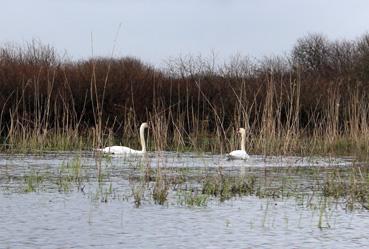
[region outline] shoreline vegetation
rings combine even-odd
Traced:
[[[8,172],[0,177],[0,188],[3,193],[30,193],[34,192],[59,193],[81,192],[83,195],[87,195],[92,201],[105,203],[115,200],[129,201],[135,208],[146,204],[155,204],[169,206],[204,207],[229,200],[253,196],[261,199],[285,201],[289,199],[295,200],[297,205],[308,208],[319,209],[322,214],[332,208],[342,208],[346,210],[369,210],[369,168],[356,165],[349,167],[338,167],[334,165],[323,167],[312,166],[308,167],[268,167],[264,168],[256,167],[252,168],[202,167],[195,168],[179,167],[150,167],[151,163],[145,159],[134,163],[129,167],[123,168],[112,166],[108,158],[101,158],[99,171],[89,165],[79,156],[52,168],[41,167],[36,169],[27,169],[21,174],[14,172]],[[17,168],[22,171],[25,169]]]
[[[235,56],[221,66],[212,58],[187,56],[169,60],[165,68],[158,69],[135,58],[92,58],[87,60],[71,61],[58,55],[54,48],[36,41],[24,45],[8,44],[0,46],[0,126],[1,150],[6,151],[29,152],[33,151],[90,149],[106,146],[123,144],[138,149],[137,135],[140,122],[150,121],[148,150],[165,150],[225,153],[239,147],[239,139],[236,132],[240,126],[246,128],[247,140],[246,150],[251,154],[280,155],[350,155],[366,161],[369,154],[369,97],[369,33],[353,41],[342,40],[331,41],[320,34],[310,34],[298,40],[288,55],[268,57],[255,61],[247,57]]]

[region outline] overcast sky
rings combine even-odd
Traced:
[[[369,30],[369,0],[198,0],[91,0],[0,0],[0,43],[11,42],[21,43],[36,39],[53,46],[62,54],[65,50],[73,60],[92,56],[91,46],[96,56],[111,56],[113,45],[117,44],[114,56],[134,56],[152,64],[159,65],[166,59],[187,54],[209,56],[213,51],[219,60],[223,60],[237,53],[259,58],[265,55],[278,55],[290,51],[296,40],[309,33],[322,33],[331,39],[356,39]],[[117,42],[114,42],[118,30]]]

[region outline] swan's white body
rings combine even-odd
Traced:
[[[104,153],[115,154],[123,154],[132,155],[141,155],[146,153],[146,145],[145,141],[144,132],[145,128],[148,128],[148,124],[146,123],[142,123],[140,127],[140,143],[141,141],[142,150],[135,150],[128,147],[122,146],[114,146],[106,147],[102,149],[95,149]]]
[[[144,154],[146,151],[135,150],[128,147],[122,146],[109,146],[111,147],[106,147],[102,149],[97,149],[98,151],[102,151],[103,153],[116,154]]]
[[[226,156],[230,159],[240,159],[245,160],[249,158],[250,157],[247,153],[245,149],[246,137],[246,132],[244,128],[240,128],[239,131],[239,132],[241,135],[241,150],[236,150],[231,152]]]
[[[229,158],[232,159],[242,159],[244,160],[249,158],[250,157],[245,150],[237,150],[230,152],[228,155]]]

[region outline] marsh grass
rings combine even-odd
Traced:
[[[136,208],[152,203],[160,205],[179,205],[191,207],[206,207],[210,201],[213,206],[218,202],[224,202],[228,200],[253,196],[263,199],[274,200],[294,199],[298,205],[316,210],[323,215],[329,207],[336,205],[348,210],[360,209],[369,210],[369,169],[367,165],[359,165],[354,162],[351,167],[306,167],[260,168],[238,169],[210,168],[205,169],[189,168],[173,168],[161,166],[152,168],[147,164],[143,163],[125,170],[108,168],[104,165],[98,168],[84,166],[82,160],[78,156],[72,160],[61,164],[57,169],[41,170],[31,170],[21,175],[14,176],[9,174],[0,178],[2,191],[21,192],[25,193],[43,191],[50,192],[55,191],[66,193],[77,191],[88,196],[95,201],[106,203],[113,199],[131,201]],[[102,179],[100,175],[104,175],[103,181]]]
[[[141,185],[142,184],[132,185],[132,195],[134,200],[134,204],[136,208],[139,208],[142,204],[142,200],[144,196],[145,187]]]
[[[210,198],[210,195],[204,194],[196,190],[192,190],[183,191],[179,191],[176,193],[177,197],[177,203],[180,205],[190,207],[203,207],[207,206],[208,202]]]
[[[35,192],[39,190],[40,186],[43,182],[44,180],[44,176],[40,175],[37,171],[33,170],[29,175],[24,176],[25,187],[24,188],[24,192],[28,193],[31,192]]]
[[[245,178],[244,177],[230,176],[224,176],[222,172],[216,176],[206,177],[202,184],[202,194],[211,195],[217,197],[219,197],[220,201],[224,201],[236,196],[250,195],[254,193],[255,183],[255,176],[249,176]]]
[[[239,147],[239,139],[236,130],[242,126],[247,130],[247,150],[252,154],[279,155],[319,155],[352,154],[366,160],[369,150],[368,136],[369,132],[368,78],[365,70],[367,35],[348,44],[353,52],[349,53],[345,46],[314,36],[299,40],[293,50],[291,57],[267,57],[259,62],[236,56],[223,65],[217,65],[215,58],[187,57],[170,60],[165,68],[158,69],[133,58],[93,58],[89,60],[74,62],[59,57],[53,48],[34,41],[23,46],[4,46],[0,48],[0,135],[3,145],[1,149],[5,151],[38,152],[49,150],[82,150],[117,144],[139,148],[138,129],[141,122],[150,121],[151,130],[148,134],[148,149],[158,151],[165,150],[207,152],[224,154]],[[324,45],[330,53],[318,54],[306,49]]]
[[[100,202],[108,203],[106,202],[108,202],[111,197],[112,199],[113,190],[112,183],[108,183],[110,184],[108,186],[104,186],[100,184],[97,192],[96,193],[96,199],[100,198]]]
[[[170,186],[168,182],[165,174],[162,174],[162,172],[160,168],[158,168],[156,176],[156,178],[153,189],[152,194],[153,199],[155,203],[162,205],[164,205],[167,200],[169,188]]]
[[[193,206],[206,206],[210,200],[217,200],[223,202],[233,198],[241,198],[247,196],[257,196],[258,198],[275,199],[295,199],[298,204],[307,207],[320,209],[319,203],[322,198],[327,198],[330,203],[335,202],[347,209],[353,209],[358,206],[364,209],[368,209],[369,187],[369,170],[367,166],[358,166],[354,165],[348,168],[332,167],[323,168],[317,167],[275,168],[266,168],[262,170],[250,170],[242,172],[234,171],[226,171],[220,167],[216,170],[197,172],[197,170],[185,168],[180,169],[160,168],[152,168],[142,171],[143,175],[131,178],[132,183],[136,182],[134,186],[134,199],[138,201],[140,207],[141,203],[143,189],[152,186],[151,197],[155,203],[161,205],[166,204],[174,191],[178,205]]]
[[[80,157],[75,157],[72,161],[65,164],[64,163],[59,167],[58,171],[57,184],[59,188],[59,191],[66,192],[70,191],[71,186],[74,185],[74,188],[75,186],[77,190],[80,190],[83,183],[89,180],[88,179],[88,178],[83,170]]]
[[[360,167],[352,167],[350,174],[342,176],[340,170],[335,170],[329,174],[325,179],[325,182],[323,183],[322,194],[327,197],[332,197],[336,199],[343,199],[346,205],[349,209],[353,209],[355,204],[360,204],[363,208],[368,209],[369,199],[369,180],[368,169],[364,169],[364,174]]]

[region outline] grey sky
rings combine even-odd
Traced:
[[[61,53],[65,50],[72,59],[91,57],[91,33],[93,37],[94,55],[102,56],[111,54],[119,24],[122,24],[116,44],[115,56],[129,55],[138,57],[157,66],[166,58],[190,54],[207,56],[214,51],[220,61],[238,53],[254,57],[281,54],[290,50],[297,39],[309,33],[320,32],[332,39],[340,38],[355,39],[369,30],[369,1],[365,0],[219,0],[129,0],[124,1],[112,0],[7,0],[0,0],[0,42],[24,42],[35,38],[52,45]]]

